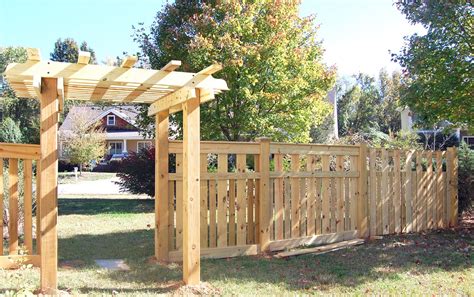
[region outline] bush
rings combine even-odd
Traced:
[[[474,150],[470,149],[466,143],[462,142],[459,149],[458,154],[459,165],[458,174],[458,185],[459,213],[462,213],[462,211],[472,209],[472,202],[474,194]]]
[[[155,151],[154,146],[150,148],[141,150],[137,153],[133,152],[126,158],[122,162],[120,167],[118,167],[118,176],[120,180],[117,183],[122,191],[128,191],[134,194],[146,194],[151,197],[154,197],[155,193]]]
[[[0,124],[0,142],[17,143],[21,143],[23,138],[23,136],[19,127],[11,118],[7,117]]]

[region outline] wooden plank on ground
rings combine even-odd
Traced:
[[[8,228],[9,234],[9,254],[14,255],[18,253],[19,244],[18,239],[18,232],[19,210],[19,194],[18,190],[19,186],[18,169],[18,159],[9,159],[9,174],[8,178],[9,186],[9,224]]]
[[[32,208],[32,192],[33,188],[32,181],[32,160],[24,160],[23,165],[24,174],[23,178],[24,184],[24,243],[27,250],[28,255],[33,255],[33,240],[32,231],[33,233],[32,222],[33,215]]]
[[[322,232],[323,234],[328,233],[330,233],[330,223],[329,219],[330,211],[330,200],[329,202],[330,196],[330,179],[328,178],[323,178],[322,181],[322,189],[321,187],[322,195]],[[328,172],[330,170],[329,157],[330,156],[324,155],[320,158],[322,158],[322,169],[323,173],[324,171]]]
[[[291,237],[294,238],[300,237],[300,183],[299,178],[291,178]],[[291,172],[300,172],[300,156],[297,154],[293,154],[291,157]]]
[[[274,256],[277,258],[282,258],[301,255],[308,254],[317,254],[326,253],[332,251],[338,250],[340,249],[363,244],[366,241],[363,239],[355,239],[348,241],[344,241],[337,243],[327,245],[313,248],[301,249],[296,250],[294,251],[282,252]]]
[[[227,192],[227,186],[228,188],[227,180],[219,180],[218,183],[217,214],[217,247],[223,247],[227,246]],[[218,154],[218,173],[228,173],[228,154]]]
[[[238,246],[233,246],[213,248],[209,248],[201,249],[201,259],[214,259],[229,258],[243,256],[248,256],[257,255],[260,250],[259,245],[255,244],[250,245]],[[170,261],[174,262],[178,262],[182,261],[182,254],[178,252],[170,252]]]
[[[269,251],[273,252],[278,251],[295,248],[306,245],[318,245],[334,243],[346,240],[356,239],[358,235],[358,230],[351,230],[338,233],[332,233],[316,235],[304,237],[274,241],[271,242],[269,246]]]
[[[284,227],[283,229],[284,207],[284,203],[283,205],[284,197],[283,178],[276,178],[274,183],[275,185],[274,195],[275,199],[275,240],[279,240],[283,239],[283,235]],[[282,154],[274,154],[274,167],[276,172],[283,172],[283,158]]]
[[[247,230],[246,229],[246,212],[247,208],[246,195],[246,180],[237,180],[237,203],[236,207],[237,217],[237,245],[246,245]],[[246,154],[237,154],[237,171],[240,173],[246,173]]]
[[[382,215],[383,235],[389,234],[389,203],[388,180],[388,174],[389,170],[388,159],[388,153],[386,149],[381,150],[382,156],[381,154],[382,174],[381,186],[382,206]]]

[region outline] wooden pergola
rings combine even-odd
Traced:
[[[58,145],[57,141],[58,117],[63,108],[65,99],[126,103],[150,103],[148,115],[156,117],[155,204],[155,255],[158,261],[168,261],[168,246],[167,242],[168,234],[168,198],[169,115],[176,112],[183,111],[183,252],[183,279],[186,284],[198,284],[200,280],[200,216],[200,104],[213,99],[216,94],[228,89],[225,80],[212,78],[212,74],[220,70],[221,66],[216,63],[196,73],[174,71],[181,65],[181,61],[173,60],[159,70],[153,70],[132,68],[137,61],[137,57],[132,56],[125,59],[120,67],[88,64],[90,57],[89,52],[79,52],[78,63],[66,63],[41,60],[38,49],[28,49],[28,60],[24,63],[10,63],[5,72],[6,78],[18,97],[40,99],[40,138],[41,156],[37,172],[40,182],[40,189],[37,201],[39,207],[41,236],[40,242],[41,246],[41,288],[45,293],[54,294],[57,289],[57,214],[57,191]]]

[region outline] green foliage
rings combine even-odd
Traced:
[[[79,50],[84,51],[90,52],[91,56],[89,64],[97,64],[97,62],[94,50],[88,46],[87,42],[83,41],[79,47],[77,43],[74,39],[70,38],[65,38],[63,41],[60,37],[55,43],[53,52],[50,55],[51,60],[54,61],[63,62],[76,63],[78,59]]]
[[[333,143],[340,144],[347,144],[354,145],[362,143],[367,143],[368,146],[376,148],[399,149],[422,149],[422,146],[419,142],[419,135],[414,132],[399,131],[398,133],[394,134],[386,134],[382,132],[372,128],[367,130],[366,132],[361,132],[348,135],[340,138],[340,139],[333,141]]]
[[[198,71],[214,62],[220,62],[225,68],[215,76],[227,80],[230,90],[218,95],[215,101],[202,105],[201,118],[202,139],[250,140],[263,135],[280,141],[303,142],[309,141],[309,130],[312,125],[321,123],[330,110],[329,105],[322,101],[334,80],[334,70],[327,67],[322,63],[322,45],[316,40],[317,28],[313,17],[299,18],[297,6],[289,4],[276,4],[269,0],[208,2],[179,0],[165,6],[157,15],[155,21],[147,33],[143,27],[136,30],[135,39],[140,45],[143,55],[152,68],[158,69],[173,59],[183,60],[182,70]],[[152,122],[145,114],[145,107],[140,122],[142,128],[149,129]],[[180,115],[172,119],[180,124]]]
[[[17,143],[21,143],[23,138],[23,136],[19,127],[11,118],[7,117],[0,123],[0,142]]]
[[[401,126],[400,117],[400,112],[396,109],[400,107],[400,98],[399,94],[400,86],[400,74],[396,71],[390,76],[385,70],[381,70],[379,74],[378,81],[373,77],[361,73],[355,77],[355,83],[344,82],[342,81],[338,83],[338,93],[342,94],[338,97],[338,117],[339,135],[343,137],[354,133],[367,132],[371,129],[375,129],[381,131],[386,134],[400,130]]]
[[[470,149],[468,145],[464,142],[462,142],[459,148],[458,153],[459,166],[458,173],[458,186],[459,212],[462,213],[462,211],[471,209],[474,196],[474,150]]]
[[[23,135],[23,141],[27,143],[39,143],[39,103],[35,100],[23,98],[17,98],[8,83],[5,80],[0,90],[0,120],[4,119],[9,117],[17,122],[22,135]],[[5,48],[0,48],[0,73],[4,72],[8,64],[15,62],[21,63],[26,61],[27,57],[26,49],[21,47],[7,47]]]
[[[427,0],[423,1],[405,1],[399,0],[396,4],[398,8],[412,24],[421,24],[427,29],[427,33],[423,35],[414,34],[406,39],[406,44],[399,53],[393,55],[393,59],[402,66],[406,81],[406,87],[403,92],[403,100],[414,111],[427,122],[433,124],[443,120],[447,120],[456,124],[466,124],[472,127],[474,120],[474,82],[471,77],[474,72],[473,55],[473,31],[473,6],[471,1],[462,0],[452,1]]]

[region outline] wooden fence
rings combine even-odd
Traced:
[[[38,239],[40,235],[39,228],[39,216],[36,216],[33,211],[33,201],[34,193],[38,193],[38,188],[34,189],[33,169],[40,157],[40,149],[39,145],[32,145],[0,143],[0,251],[0,268],[12,268],[27,264],[40,265],[40,248]],[[4,213],[8,213],[8,225],[4,227]],[[33,222],[33,217],[36,217],[36,236],[33,236],[34,229]],[[7,228],[8,237],[4,240],[4,228]],[[4,212],[4,205],[7,205],[7,212]],[[4,177],[4,169],[7,174]],[[8,247],[6,252],[4,247]]]
[[[260,216],[268,216],[268,242],[265,249],[272,252],[305,244],[323,244],[360,237],[443,228],[455,225],[457,217],[457,161],[455,148],[451,148],[446,152],[388,150],[368,148],[364,145],[328,145],[306,144],[219,142],[202,141],[201,146],[201,211],[200,231],[202,257],[215,258],[257,254],[262,246],[260,242],[261,234],[264,230]],[[173,261],[180,260],[182,256],[182,151],[182,142],[172,141],[169,148],[171,162],[169,178],[169,259]],[[268,179],[268,189],[262,189],[262,184],[260,179]],[[269,160],[267,168],[261,168],[265,159]]]

